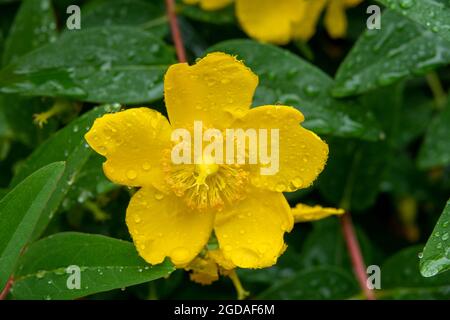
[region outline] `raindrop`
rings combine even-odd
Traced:
[[[127,178],[131,180],[132,180],[136,179],[137,175],[137,172],[134,170],[128,170],[126,174]]]
[[[294,178],[292,182],[293,182],[293,185],[297,188],[299,188],[303,186],[303,182],[304,183],[302,178],[298,177]]]
[[[309,84],[304,88],[304,92],[310,97],[312,97],[317,96],[319,92],[319,88],[313,85]]]
[[[418,253],[418,258],[421,259],[423,258],[423,252],[419,252],[421,253]]]
[[[278,192],[283,192],[285,189],[285,185],[281,183],[279,183],[278,185],[277,183],[275,190]]]
[[[399,3],[401,8],[405,9],[409,9],[414,6],[415,2],[414,0],[400,0],[400,2]]]

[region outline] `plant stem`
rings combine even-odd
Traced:
[[[11,288],[14,280],[12,276],[8,279],[8,280],[6,284],[4,289],[3,290],[0,294],[0,300],[5,300],[8,295]]]
[[[231,280],[236,290],[237,294],[237,299],[240,300],[244,300],[250,293],[244,289],[237,274],[235,270],[232,270],[228,275],[228,276]]]
[[[342,230],[346,243],[349,254],[352,262],[353,268],[359,284],[363,292],[368,300],[376,300],[375,296],[372,290],[369,289],[367,285],[367,280],[366,267],[363,259],[358,241],[355,232],[350,213],[347,211],[344,215],[340,217],[341,224]]]
[[[431,72],[426,75],[426,79],[431,90],[433,94],[437,110],[443,109],[447,101],[447,95],[443,87],[438,75],[434,72]]]
[[[171,29],[172,37],[175,47],[178,59],[181,63],[187,62],[185,49],[184,47],[182,38],[176,15],[175,8],[175,0],[166,0],[166,4],[167,12]]]

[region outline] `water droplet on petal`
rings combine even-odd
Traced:
[[[293,182],[294,187],[299,188],[301,188],[302,187],[304,183],[302,178],[298,177],[297,177],[293,179],[292,184]]]
[[[145,171],[149,171],[151,168],[151,166],[149,162],[144,162],[142,166],[143,170]]]
[[[131,180],[132,180],[136,179],[137,175],[137,172],[134,170],[128,170],[126,174],[127,178]]]

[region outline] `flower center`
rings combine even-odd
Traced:
[[[248,181],[248,173],[242,166],[236,165],[228,165],[216,164],[213,159],[203,158],[196,164],[174,164],[168,159],[163,160],[163,166],[166,173],[166,181],[176,195],[180,197],[191,209],[200,210],[212,209],[220,211],[225,206],[245,198],[245,187]]]
[[[198,160],[195,166],[195,171],[197,175],[198,184],[199,183],[205,183],[208,176],[212,175],[218,172],[219,168],[219,165],[215,163],[213,158],[208,157],[202,157],[204,158]]]

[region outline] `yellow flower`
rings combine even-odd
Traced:
[[[287,44],[291,39],[309,40],[314,34],[316,30],[316,25],[324,9],[326,10],[324,20],[325,26],[329,34],[333,38],[340,38],[345,36],[347,28],[347,20],[345,12],[346,9],[357,5],[364,0],[257,0],[235,0],[235,7],[236,15],[244,31],[251,37],[264,42],[268,42],[278,44]],[[220,9],[230,4],[233,0],[184,0],[185,3],[190,4],[200,3],[201,8],[205,10],[215,10]]]
[[[204,249],[213,231],[223,254],[223,259],[233,266],[245,268],[261,268],[273,265],[285,249],[283,235],[293,228],[293,218],[289,206],[282,193],[308,187],[323,169],[328,155],[328,146],[315,134],[299,125],[304,119],[303,115],[293,107],[268,105],[250,109],[254,93],[258,83],[258,77],[240,61],[225,53],[211,53],[191,67],[185,63],[173,64],[167,71],[164,84],[166,106],[170,122],[157,111],[143,107],[105,115],[97,120],[85,137],[90,146],[97,152],[107,158],[102,167],[106,176],[115,183],[140,188],[133,196],[127,209],[126,222],[139,254],[150,264],[159,264],[168,256],[177,267],[186,267]],[[262,175],[260,170],[265,164],[217,164],[205,161],[194,164],[175,164],[170,157],[174,144],[171,138],[174,129],[181,128],[192,130],[194,121],[202,121],[205,127],[223,130],[230,128],[279,129],[279,171],[273,175]]]
[[[304,204],[298,203],[296,207],[292,209],[292,213],[294,217],[295,222],[306,222],[319,220],[327,217],[333,215],[341,215],[345,213],[344,209],[328,208],[322,207],[318,205],[313,206],[309,206]]]

